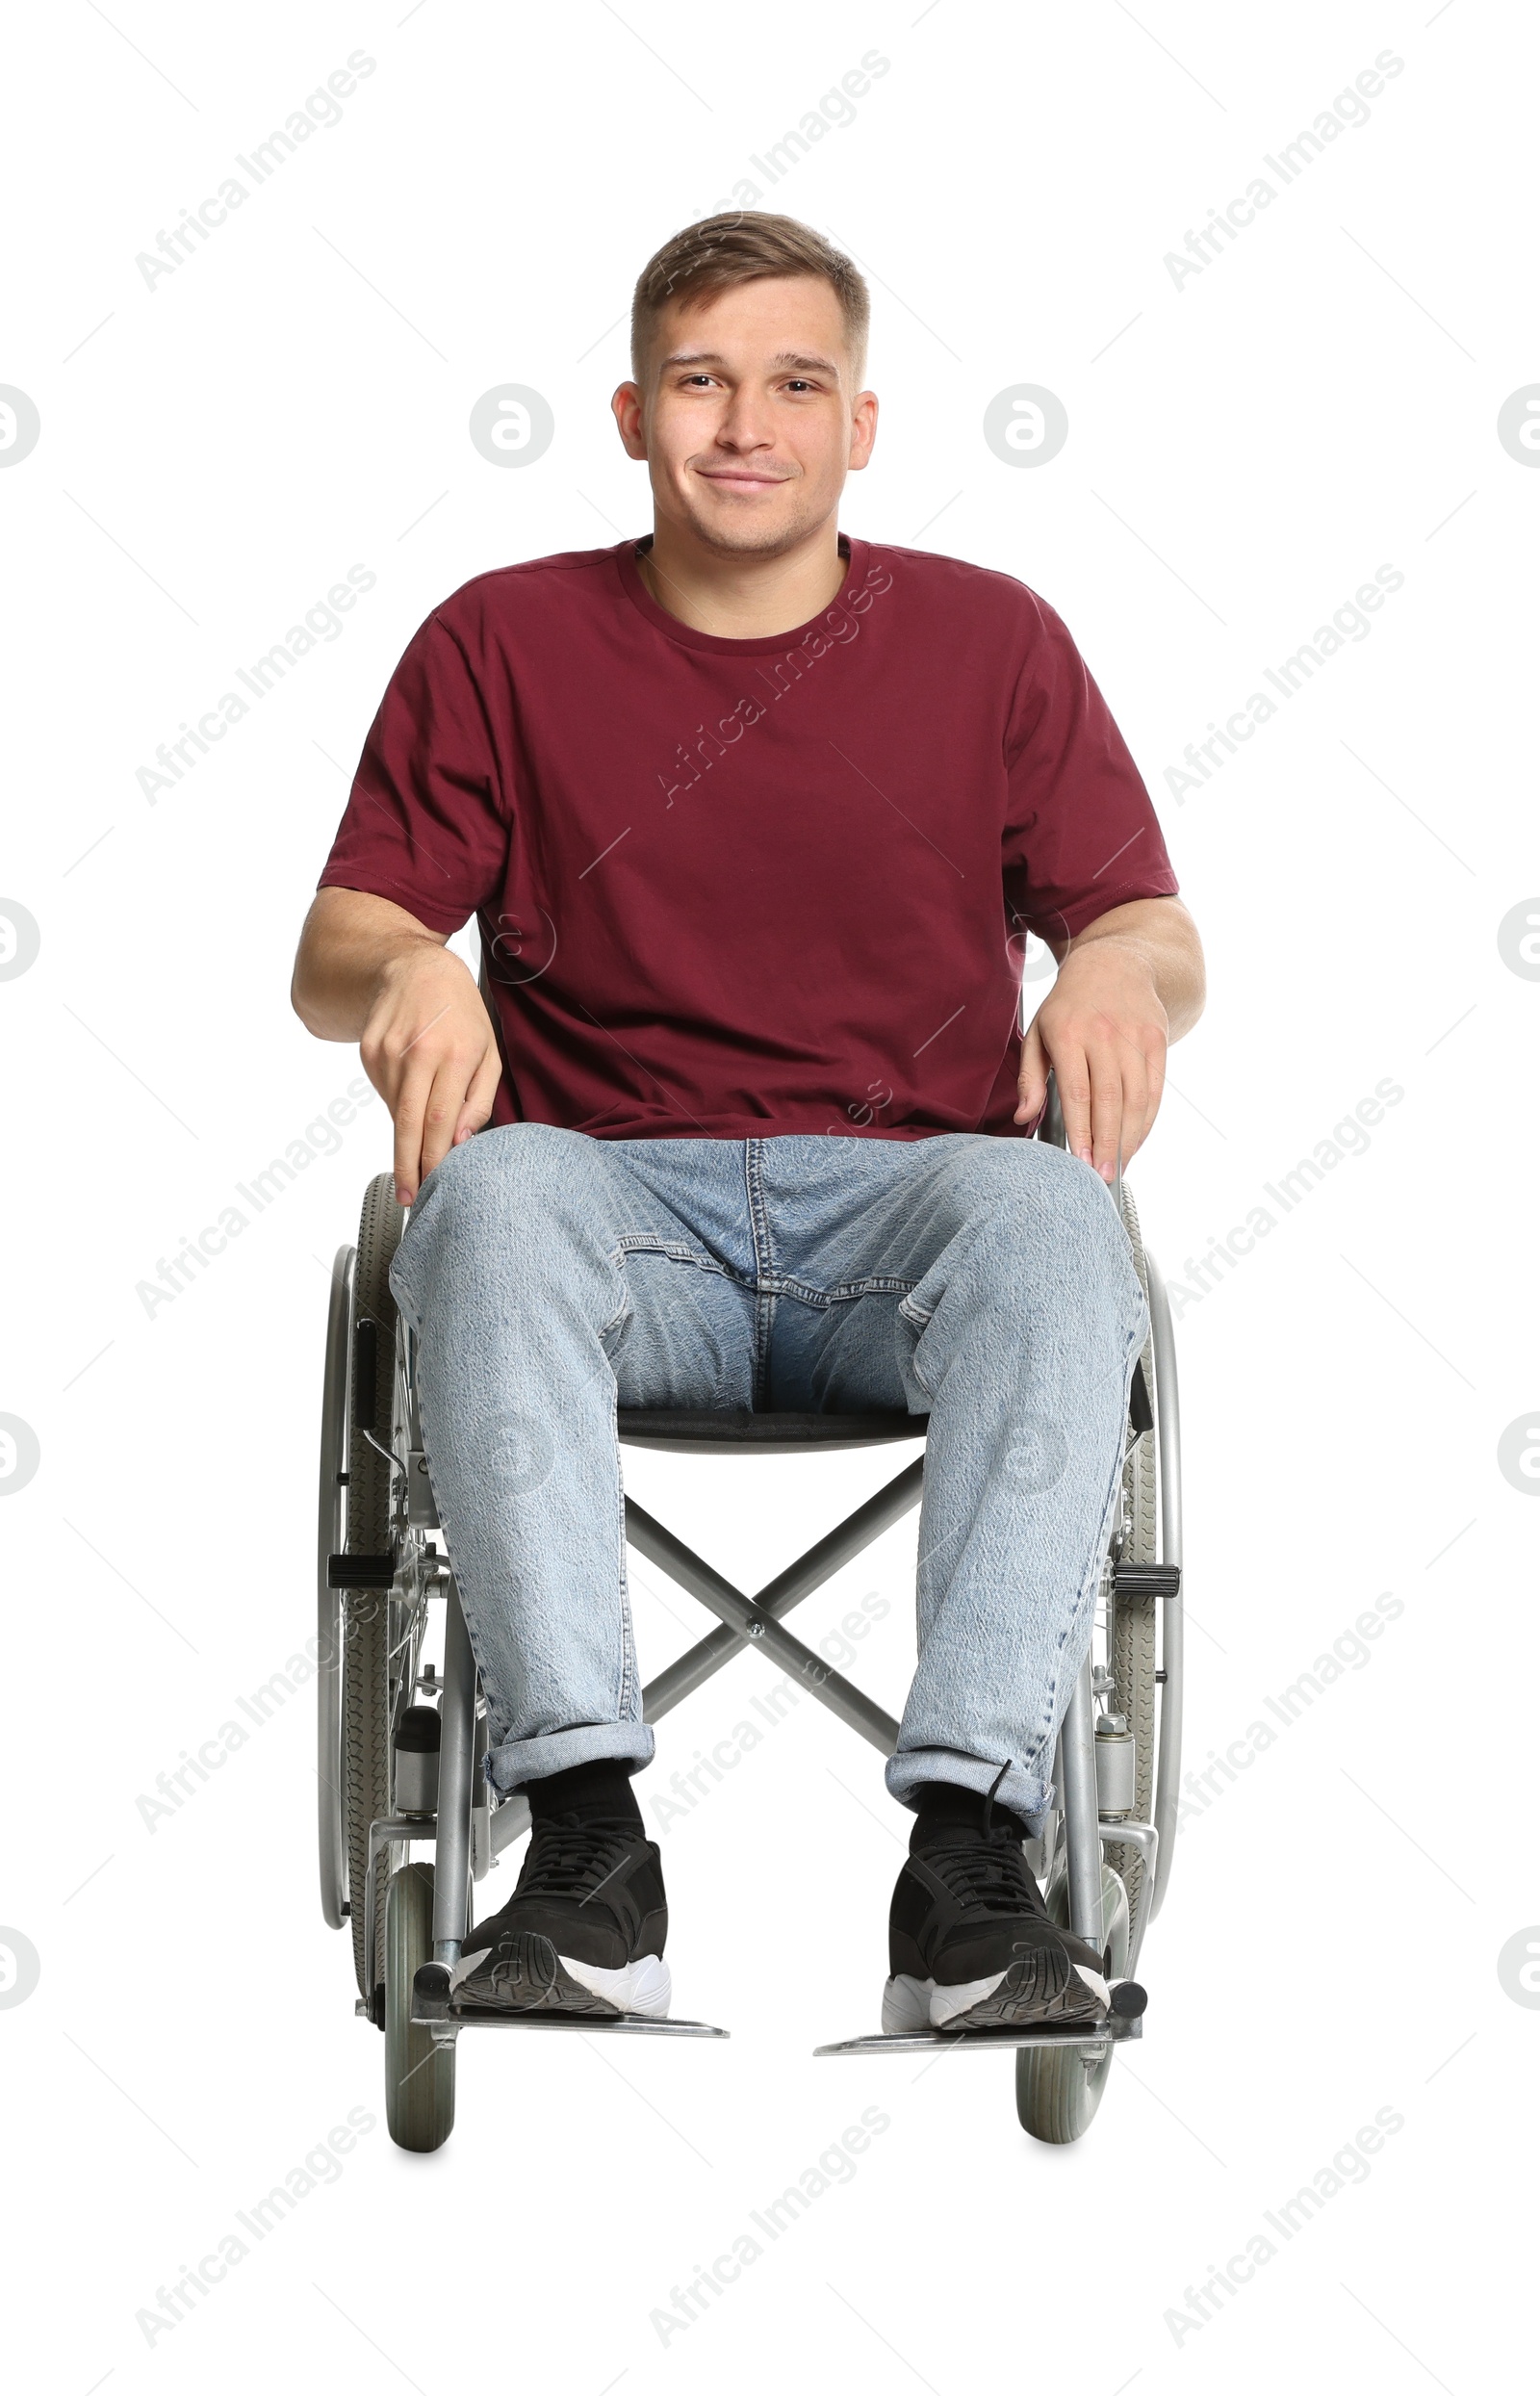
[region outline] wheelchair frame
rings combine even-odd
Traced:
[[[725,2037],[706,2023],[628,2017],[480,2014],[450,1999],[450,1973],[469,1925],[471,1886],[530,1823],[526,1798],[493,1791],[478,1767],[488,1739],[474,1660],[450,1564],[427,1535],[439,1527],[417,1414],[414,1334],[390,1306],[376,1250],[374,1314],[360,1312],[357,1249],[344,1247],[334,1262],[325,1362],[319,1526],[319,1824],[322,1916],[339,1928],[363,1899],[359,2011],[387,2030],[387,2098],[393,2137],[419,2151],[441,2144],[452,2120],[452,2049],[460,2028],[475,2024]],[[1056,1808],[1027,1852],[1059,1919],[1108,1958],[1115,2009],[1096,2028],[883,2034],[820,2047],[820,2055],[933,2048],[1017,2049],[1017,2112],[1030,2133],[1061,2143],[1082,2134],[1098,2102],[1115,2043],[1142,2033],[1143,1994],[1134,1977],[1145,1933],[1167,1893],[1179,1794],[1183,1651],[1180,1431],[1172,1323],[1163,1283],[1119,1176],[1114,1190],[1149,1301],[1150,1333],[1134,1374],[1120,1513],[1103,1562],[1097,1622],[1069,1696],[1055,1761]],[[716,1627],[644,1688],[644,1719],[654,1723],[738,1654],[756,1648],[884,1755],[895,1751],[899,1724],[787,1628],[784,1617],[921,1500],[921,1455],[757,1593],[739,1590],[627,1494],[626,1540],[718,1618]],[[621,1443],[677,1453],[804,1453],[925,1437],[926,1418],[888,1414],[798,1415],[619,1409]],[[1110,1751],[1127,1737],[1097,1728],[1096,1701],[1119,1695],[1114,1664],[1093,1662],[1099,1632],[1112,1659],[1117,1607],[1133,1609],[1135,1677],[1146,1673],[1144,1727],[1158,1711],[1157,1752],[1119,1771]],[[420,1690],[439,1699],[437,1775],[398,1774],[395,1739]],[[374,1813],[348,1739],[350,1659],[385,1708],[367,1765],[387,1801]],[[348,1532],[360,1463],[389,1512],[389,1548],[359,1551]],[[442,1673],[422,1659],[430,1600],[446,1602]],[[360,1241],[382,1207],[396,1205],[388,1174],[370,1186]],[[424,1871],[407,1862],[413,1844],[433,1848],[430,1922]],[[1053,1086],[1040,1137],[1065,1144]],[[380,1328],[390,1335],[390,1400],[379,1388]],[[1142,1509],[1154,1558],[1129,1554]],[[1132,1801],[1134,1767],[1151,1800],[1142,1817]],[[1107,1848],[1125,1856],[1123,1877],[1105,1861]]]

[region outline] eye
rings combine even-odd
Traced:
[[[807,391],[815,388],[810,382],[801,378],[793,378],[787,385],[788,389]]]

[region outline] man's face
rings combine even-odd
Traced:
[[[875,395],[854,391],[854,367],[840,305],[831,285],[817,277],[768,278],[731,289],[692,307],[672,302],[660,315],[642,384],[622,384],[612,402],[628,453],[648,462],[657,519],[686,530],[718,555],[771,556],[784,553],[834,514],[847,472],[865,466],[876,431]]]

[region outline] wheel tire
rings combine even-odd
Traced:
[[[353,1368],[348,1434],[347,1549],[381,1555],[391,1547],[391,1466],[365,1435],[367,1430],[386,1448],[390,1448],[398,1316],[387,1275],[403,1229],[403,1212],[395,1199],[393,1175],[384,1172],[370,1182],[363,1203],[355,1269],[351,1333]],[[384,1980],[384,1905],[375,1908],[375,1956],[366,1957],[366,1890],[370,1825],[388,1812],[390,1803],[389,1594],[385,1589],[347,1591],[344,1614],[343,1765],[351,1934],[358,1987],[377,2023],[381,2021],[379,1990]],[[359,1326],[374,1324],[372,1391],[361,1382]]]
[[[1044,2143],[1068,2144],[1082,2136],[1097,2111],[1111,2068],[1113,2050],[1110,2042],[1101,2061],[1087,2063],[1075,2048],[1024,2048],[1017,2049],[1015,2082],[1019,2125],[1029,2135]],[[1125,1975],[1128,1950],[1129,1913],[1127,1894],[1118,1875],[1104,1861],[1102,1878],[1103,1918],[1111,1954],[1109,1978],[1116,1979]],[[1063,1928],[1068,1925],[1067,1879],[1061,1872],[1045,1892],[1050,1918]]]
[[[1118,1708],[1124,1713],[1135,1741],[1135,1819],[1151,1819],[1157,1747],[1157,1599],[1123,1596],[1116,1601],[1111,1659]],[[1123,1554],[1128,1562],[1152,1563],[1159,1559],[1156,1438],[1151,1430],[1136,1441],[1124,1466],[1124,1507],[1127,1533]],[[1126,1887],[1131,1922],[1137,1921],[1144,1899],[1145,1865],[1137,1847],[1108,1842],[1103,1854]],[[1133,1250],[1136,1271],[1147,1296],[1148,1282],[1139,1221],[1131,1194],[1124,1184],[1122,1196],[1123,1218]],[[1147,1339],[1141,1360],[1148,1394],[1157,1403],[1153,1342]]]
[[[414,1978],[419,1966],[432,1956],[433,1866],[417,1862],[393,1874],[385,1905],[385,2057],[387,2120],[391,2139],[413,2152],[431,2152],[447,2140],[453,2126],[455,2051],[452,2045],[436,2045],[430,2031],[413,2024],[410,2019]]]
[[[330,1928],[341,1928],[346,1917],[346,1853],[342,1762],[342,1607],[340,1595],[329,1584],[329,1558],[346,1545],[347,1363],[354,1251],[350,1246],[340,1249],[334,1261],[328,1311],[323,1378],[318,1507],[318,1741],[317,1764],[320,1886],[323,1918]]]

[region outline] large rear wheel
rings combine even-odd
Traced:
[[[342,1755],[342,1595],[330,1585],[329,1558],[346,1548],[348,1436],[347,1387],[354,1253],[352,1247],[343,1247],[334,1258],[324,1365],[318,1518],[317,1760],[320,1883],[323,1918],[330,1928],[340,1928],[346,1917],[346,1863]]]
[[[1135,1743],[1134,1819],[1151,1820],[1157,1747],[1157,1598],[1124,1592],[1116,1598],[1109,1660],[1114,1678],[1116,1708],[1124,1714]],[[1124,1464],[1121,1561],[1143,1564],[1160,1560],[1156,1441],[1152,1428],[1132,1440]],[[1145,1862],[1134,1844],[1107,1842],[1103,1855],[1126,1887],[1131,1924],[1138,1925],[1147,1898]],[[1148,1296],[1148,1277],[1137,1210],[1126,1183],[1122,1186],[1122,1212],[1142,1287]],[[1149,1337],[1140,1359],[1147,1396],[1158,1404],[1153,1340]]]
[[[369,1183],[362,1210],[353,1287],[348,1423],[347,1550],[385,1557],[394,1545],[391,1448],[398,1316],[387,1275],[403,1228],[403,1211],[396,1201],[393,1176],[387,1172]],[[390,1811],[390,1591],[384,1580],[376,1588],[348,1589],[344,1610],[342,1736],[350,1924],[358,1987],[375,2021],[381,2022],[386,1906],[376,1902],[374,1956],[366,1955],[366,1892],[371,1824]],[[381,1857],[375,1896],[382,1899],[391,1858]]]

